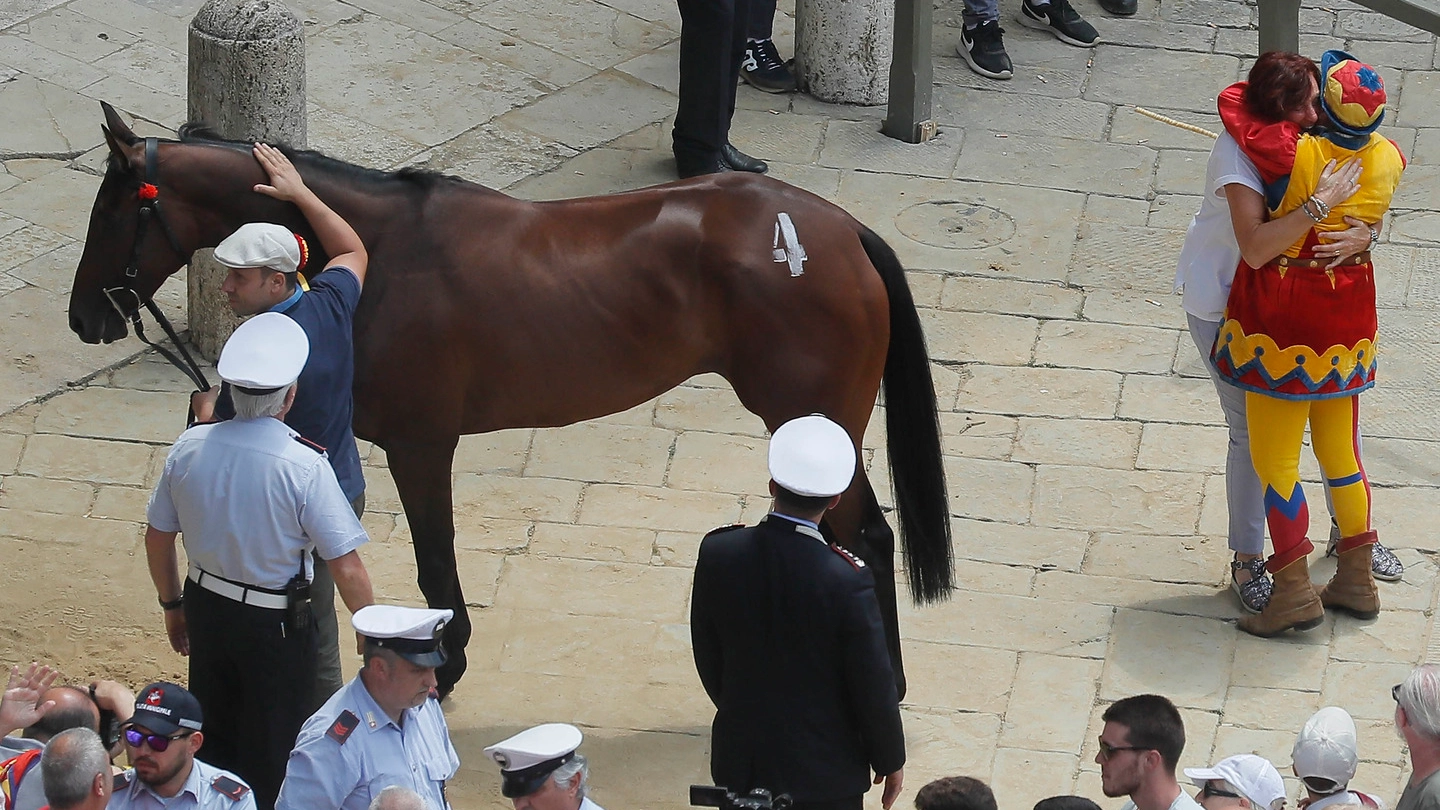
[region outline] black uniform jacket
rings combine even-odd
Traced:
[[[823,542],[808,528],[772,514],[755,527],[716,530],[702,541],[696,566],[691,616],[693,650],[698,673],[717,711],[712,728],[711,772],[716,784],[744,793],[758,786],[789,794],[797,801],[826,801],[861,795],[871,786],[871,771],[886,775],[904,766],[905,751],[897,693],[870,570],[847,552]]]

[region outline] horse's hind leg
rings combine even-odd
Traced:
[[[907,691],[900,643],[895,566],[895,536],[887,522],[863,467],[857,467],[855,478],[835,509],[826,515],[826,526],[833,529],[837,542],[856,553],[871,569],[875,582],[875,591],[881,610],[887,644],[899,694],[902,699]]]
[[[418,585],[430,607],[452,609],[455,615],[444,630],[444,644],[449,660],[435,671],[441,696],[449,693],[466,669],[465,648],[472,632],[456,566],[451,471],[458,436],[434,442],[389,441],[384,444],[390,469],[411,530],[418,571]]]

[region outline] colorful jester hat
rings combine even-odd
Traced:
[[[1333,139],[1342,146],[1359,149],[1383,121],[1387,97],[1383,82],[1375,69],[1341,50],[1327,50],[1321,60],[1322,87],[1320,94],[1320,105],[1333,123],[1334,128],[1353,141],[1353,145]]]

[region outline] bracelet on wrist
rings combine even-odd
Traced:
[[[1315,208],[1315,211],[1319,212],[1322,219],[1329,216],[1330,210],[1330,206],[1316,196],[1312,194],[1307,201],[1314,204]]]
[[[158,598],[159,603],[163,610],[168,612],[169,611],[181,608],[184,600],[183,593],[173,600],[167,601],[162,598]]]
[[[1309,200],[1305,203],[1301,203],[1300,210],[1304,212],[1306,216],[1310,218],[1314,223],[1318,224],[1324,219],[1311,212],[1308,206]]]

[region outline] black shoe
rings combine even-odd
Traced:
[[[996,20],[979,23],[975,28],[962,28],[957,50],[974,72],[984,76],[997,79],[1010,79],[1013,74],[1012,63],[1005,50],[1002,36],[1004,31]]]
[[[1028,27],[1048,31],[1063,42],[1080,47],[1094,47],[1099,39],[1097,31],[1072,8],[1067,0],[1053,0],[1043,5],[1034,5],[1028,0],[1023,0],[1021,13],[1018,17],[1019,21]]]
[[[1120,16],[1133,16],[1137,10],[1137,4],[1136,0],[1099,0],[1101,7],[1107,12],[1113,15]]]
[[[786,93],[795,91],[797,86],[793,75],[779,55],[771,38],[760,41],[748,41],[746,47],[741,65],[741,77],[749,84],[759,90],[769,93]]]
[[[764,174],[768,171],[768,164],[761,160],[749,156],[741,152],[728,142],[722,148],[720,154],[720,162],[730,169],[734,170]]]
[[[676,152],[675,157],[678,176],[683,179],[704,175],[731,171],[732,167],[718,154],[700,155]]]

